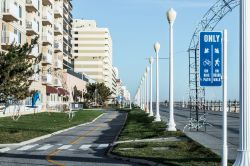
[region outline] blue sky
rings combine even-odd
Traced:
[[[119,68],[119,76],[134,96],[135,92],[138,87],[141,77],[146,67],[149,63],[146,59],[151,55],[155,56],[153,45],[156,41],[160,41],[161,47],[159,57],[168,58],[168,23],[166,17],[166,11],[172,7],[177,11],[177,17],[174,26],[174,98],[177,100],[187,99],[188,95],[188,54],[187,52],[190,40],[197,24],[205,13],[217,0],[141,0],[73,0],[73,18],[96,20],[99,27],[106,27],[110,29],[113,42],[113,65]],[[228,83],[228,94],[230,100],[238,99],[239,74],[239,53],[238,49],[239,37],[239,6],[226,16],[217,26],[215,30],[221,31],[228,28],[229,51],[228,64],[229,68]],[[169,69],[168,60],[161,60],[159,63],[160,77],[160,100],[168,99],[168,75]],[[208,88],[206,91],[206,99],[221,100],[222,88]],[[155,75],[155,65],[152,73]]]

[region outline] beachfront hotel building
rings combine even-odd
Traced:
[[[36,90],[40,92],[40,102],[43,109],[47,109],[61,103],[67,102],[70,91],[73,87],[69,87],[67,79],[67,74],[72,73],[73,67],[73,60],[71,52],[72,47],[71,43],[72,37],[71,33],[72,25],[72,5],[70,0],[1,0],[0,6],[1,10],[0,15],[0,34],[1,44],[0,51],[6,51],[13,42],[18,45],[22,45],[27,42],[30,43],[33,38],[39,35],[39,40],[37,45],[33,49],[29,56],[30,58],[34,58],[41,54],[42,54],[42,60],[40,64],[32,67],[35,70],[40,70],[40,73],[28,79],[32,82],[30,90]],[[73,75],[77,75],[79,79],[86,82],[88,80],[79,76],[73,72]],[[27,106],[30,99],[26,101]]]
[[[87,75],[98,82],[104,83],[112,91],[114,97],[115,91],[115,76],[112,64],[112,41],[110,33],[108,28],[101,28],[97,27],[96,21],[92,20],[88,20],[74,19],[73,22],[72,34],[73,38],[72,44],[73,50],[73,57],[75,58],[74,65],[74,69],[76,72],[83,73]]]

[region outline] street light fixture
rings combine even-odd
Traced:
[[[156,42],[154,46],[154,49],[156,53],[156,110],[155,121],[161,121],[161,118],[159,112],[159,75],[158,60],[159,57],[158,56],[160,48],[160,46],[159,42]]]
[[[152,67],[153,63],[153,59],[152,55],[149,59],[150,67],[150,111],[148,112],[150,112],[149,116],[153,116],[152,100]]]
[[[176,17],[176,13],[174,9],[172,8],[167,11],[167,18],[170,26],[169,27],[169,104],[170,116],[167,130],[170,131],[176,131],[176,125],[174,119],[174,107],[173,88],[174,90],[173,85],[174,87],[173,82],[173,25]]]

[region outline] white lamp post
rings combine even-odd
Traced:
[[[148,112],[150,112],[149,116],[153,116],[152,100],[152,69],[153,61],[153,57],[151,56],[149,60],[150,66],[150,111]]]
[[[147,68],[144,74],[144,110],[147,114]]]
[[[160,46],[159,42],[156,42],[154,46],[154,47],[156,54],[156,110],[155,121],[161,121],[161,118],[159,112],[159,74],[158,65],[158,61],[159,57],[158,56],[160,48]]]
[[[167,13],[167,18],[170,26],[169,27],[169,61],[169,104],[170,114],[168,126],[167,130],[170,131],[176,131],[176,125],[174,121],[174,109],[173,92],[173,24],[175,20],[176,16],[176,13],[174,9],[172,7]]]
[[[148,77],[149,73],[149,69],[150,70],[148,66],[146,69],[146,113],[150,114],[149,113],[149,82],[148,84],[149,80],[149,75]]]
[[[141,79],[140,90],[140,106],[143,111],[143,89],[142,82],[143,84],[143,79]]]
[[[250,57],[249,59],[250,53],[249,45],[250,37],[250,1],[248,0],[241,0],[240,3],[240,66],[239,64],[240,70],[240,90],[239,88],[240,94],[240,126],[239,143],[239,147],[237,157],[234,166],[246,166],[250,165],[250,122],[249,124],[250,118],[250,97],[249,99],[250,93],[250,74],[249,76],[250,68]]]

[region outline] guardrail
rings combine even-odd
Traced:
[[[223,106],[223,102],[221,101],[206,101],[204,102],[198,102],[198,109],[200,110],[217,111],[222,111]],[[184,101],[184,102],[179,101],[174,103],[175,107],[179,108],[183,108],[196,109],[196,103],[194,102],[188,102]],[[237,100],[233,101],[228,101],[227,105],[228,107],[228,112],[232,112],[239,113],[240,107],[239,101],[235,101]],[[168,106],[168,103],[164,105]]]

